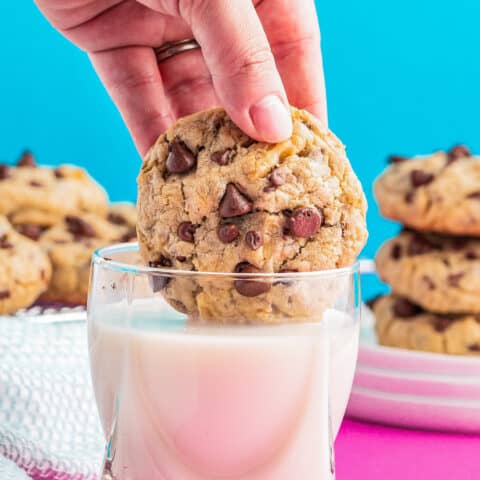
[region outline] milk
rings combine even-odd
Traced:
[[[192,326],[179,318],[166,318],[170,313],[156,311],[146,303],[136,308],[121,303],[91,312],[89,329],[92,376],[100,415],[109,444],[107,465],[116,480],[326,480],[332,478],[331,441],[337,432],[348,400],[357,354],[358,327],[351,318],[336,311],[327,311],[321,323],[283,326],[233,327]]]

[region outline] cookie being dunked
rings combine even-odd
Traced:
[[[293,134],[289,140],[278,144],[257,143],[243,134],[222,109],[201,112],[181,120],[160,138],[145,158],[139,178],[139,212],[138,231],[142,256],[150,266],[203,272],[250,273],[302,272],[337,268],[352,264],[366,241],[365,215],[366,205],[360,185],[351,168],[342,145],[330,131],[308,113],[292,108]],[[317,306],[305,304],[297,285],[289,286],[288,282],[257,281],[225,279],[224,285],[204,279],[176,279],[156,283],[168,300],[180,310],[206,321],[241,323],[250,322],[277,322],[287,317],[300,322],[310,317]]]

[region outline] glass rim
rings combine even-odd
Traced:
[[[128,243],[117,243],[98,248],[94,252],[92,258],[92,263],[109,269],[127,273],[153,275],[172,277],[190,277],[203,278],[207,277],[224,278],[275,279],[283,279],[298,280],[316,278],[335,278],[353,275],[360,272],[360,263],[358,260],[350,266],[316,271],[300,272],[285,272],[281,273],[269,272],[249,273],[197,271],[167,268],[153,267],[146,265],[137,265],[112,259],[108,256],[116,253],[139,252],[139,246],[138,242],[130,242]]]

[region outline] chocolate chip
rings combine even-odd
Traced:
[[[402,254],[402,246],[399,244],[394,244],[391,250],[391,257],[395,260],[397,260],[401,258]]]
[[[123,242],[130,242],[137,239],[137,232],[135,227],[132,227],[125,233],[121,236],[120,241]]]
[[[414,191],[411,191],[406,193],[404,198],[406,203],[409,204],[411,204],[412,203],[414,199],[415,193]]]
[[[197,164],[197,160],[193,154],[186,146],[183,142],[175,141],[169,144],[169,151],[168,156],[166,162],[166,168],[169,174],[177,174],[186,173],[192,170]]]
[[[234,281],[234,286],[238,293],[243,296],[250,297],[254,297],[260,295],[269,291],[271,287],[270,283],[263,281],[256,280],[239,279]],[[247,262],[240,262],[235,268],[235,273],[250,273],[254,274],[256,273],[260,273],[260,270],[256,267]]]
[[[18,168],[19,167],[37,167],[36,162],[31,152],[27,151],[25,151],[20,158],[17,163]]]
[[[461,238],[454,238],[451,243],[451,247],[452,249],[457,251],[462,250],[467,246],[468,242],[468,240],[460,237]]]
[[[378,302],[383,296],[380,294],[378,294],[365,302],[368,307],[372,310],[376,307],[375,306]]]
[[[282,269],[278,272],[281,273],[298,273],[298,270],[296,269]]]
[[[169,277],[160,275],[152,274],[149,278],[153,292],[158,292],[162,290],[167,286],[171,279]],[[149,267],[156,268],[172,267],[172,261],[168,258],[163,255],[161,255],[157,261],[151,261],[148,263]]]
[[[0,290],[0,300],[2,300],[10,298],[11,294],[9,290]]]
[[[429,240],[423,236],[419,234],[415,234],[409,243],[407,251],[408,255],[412,256],[425,254],[431,252],[431,251],[440,249],[439,246],[433,243]]]
[[[256,143],[252,138],[248,137],[241,143],[241,145],[242,147],[247,148]]]
[[[477,191],[473,192],[469,194],[468,194],[466,198],[476,199],[480,199],[480,191]]]
[[[91,238],[96,236],[96,232],[91,225],[79,217],[71,215],[65,216],[65,221],[67,226],[67,230],[76,237],[89,237]]]
[[[452,287],[457,288],[459,287],[460,280],[464,277],[465,273],[466,272],[461,272],[457,273],[448,275],[447,280],[448,284]]]
[[[4,234],[0,236],[0,249],[11,249],[13,248],[13,244],[11,244],[8,240],[8,238],[7,234]]]
[[[422,278],[423,282],[426,284],[428,289],[430,290],[434,290],[436,287],[435,283],[434,282],[430,276],[426,275],[425,274]]]
[[[4,164],[0,164],[0,180],[4,180],[7,179],[10,175],[10,169],[8,165]]]
[[[465,259],[470,260],[476,260],[479,258],[476,252],[472,250],[470,250],[465,252]]]
[[[107,220],[111,223],[117,225],[126,225],[127,221],[124,216],[118,213],[114,212],[109,212],[107,216]]]
[[[172,261],[167,257],[163,255],[160,255],[159,259],[155,262],[150,262],[151,264],[150,266],[157,268],[162,267],[172,267]]]
[[[64,175],[62,171],[60,171],[62,170],[58,168],[54,170],[54,174],[57,179],[63,179],[64,177]]]
[[[228,183],[225,193],[220,202],[219,211],[220,215],[225,218],[230,218],[246,214],[252,211],[253,207],[253,202],[245,195],[240,191],[238,186],[232,183]]]
[[[43,185],[42,183],[34,180],[30,181],[29,184],[30,186],[38,188],[38,187],[42,187]]]
[[[297,208],[292,212],[291,216],[287,216],[287,222],[286,227],[288,234],[289,234],[295,237],[308,238],[316,234],[319,230],[323,223],[323,216],[317,209],[307,207],[303,208]]]
[[[272,171],[268,177],[270,184],[265,187],[264,190],[266,192],[271,192],[273,191],[280,186],[284,185],[286,181],[286,174],[277,168]]]
[[[269,176],[269,180],[272,186],[277,187],[284,185],[286,180],[286,173],[278,169],[274,169],[270,174]]]
[[[253,250],[257,250],[259,248],[263,245],[263,235],[260,233],[256,231],[251,230],[246,233],[245,240],[246,244]]]
[[[274,285],[283,285],[287,286],[291,285],[292,282],[288,280],[281,280],[274,282]],[[288,273],[298,273],[298,270],[296,269],[282,269],[277,272],[283,274]]]
[[[443,317],[436,317],[434,323],[434,329],[439,333],[443,332],[450,326],[452,322],[450,319]]]
[[[177,234],[181,240],[186,241],[184,242],[194,243],[194,235],[197,227],[194,225],[189,221],[185,221],[180,223],[177,229]]]
[[[38,225],[32,224],[24,224],[17,227],[17,231],[21,234],[31,239],[32,240],[37,241],[40,237],[42,233],[42,229]]]
[[[411,183],[414,188],[418,188],[419,187],[424,186],[430,183],[435,179],[434,175],[426,172],[422,170],[415,170],[411,171],[410,176]]]
[[[480,352],[480,344],[472,344],[468,346],[468,350],[472,352]]]
[[[448,158],[447,160],[447,164],[449,164],[461,158],[470,157],[471,153],[467,146],[461,145],[457,145],[452,148],[447,154]]]
[[[231,223],[226,223],[220,225],[217,230],[218,237],[221,242],[227,244],[232,242],[237,239],[240,233],[238,228],[235,224]]]
[[[211,156],[211,160],[221,166],[223,166],[227,165],[232,162],[234,155],[235,157],[235,151],[229,148],[226,149],[221,151],[214,152]]]
[[[182,263],[186,261],[187,260],[186,256],[182,256],[178,255],[180,256],[176,256],[176,260]]]
[[[394,314],[398,317],[405,318],[409,318],[419,314],[422,310],[420,307],[412,303],[408,300],[402,297],[400,297],[395,300],[393,307]]]
[[[170,278],[165,276],[157,275],[151,275],[150,278],[149,276],[152,289],[154,293],[158,292],[162,290],[167,286],[170,281]]]
[[[410,160],[406,157],[397,155],[392,155],[387,158],[387,163],[391,164],[395,164],[404,162]]]

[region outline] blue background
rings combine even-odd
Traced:
[[[384,165],[384,159],[389,153],[416,154],[449,147],[456,142],[463,142],[480,151],[480,141],[478,137],[480,96],[479,82],[480,74],[478,23],[480,18],[480,2],[476,0],[407,0],[390,2],[383,0],[322,0],[317,2],[321,22],[331,128],[347,146],[350,158],[363,183],[370,202],[369,220],[370,238],[365,254],[372,255],[381,241],[396,230],[397,226],[380,218],[371,194],[372,181]],[[52,29],[30,0],[0,2],[0,43],[2,47],[2,65],[0,79],[0,161],[13,161],[25,147],[32,149],[42,163],[72,162],[83,165],[107,188],[113,200],[135,199],[135,180],[140,161],[120,117],[91,68],[87,58]]]

